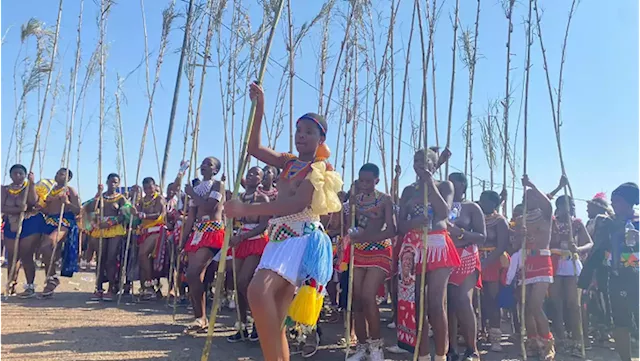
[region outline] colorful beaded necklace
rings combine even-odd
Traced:
[[[8,191],[11,195],[17,195],[21,193],[27,186],[28,185],[28,181],[25,181],[21,186],[20,184],[19,188],[14,188],[17,186],[13,185],[9,186]]]

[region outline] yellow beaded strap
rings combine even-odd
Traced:
[[[51,190],[51,193],[50,191],[49,195],[54,197],[59,195],[60,194],[67,189],[65,188],[67,187],[62,187],[60,188]]]
[[[12,188],[12,186],[8,187],[8,190],[9,194],[13,195],[17,195],[21,193],[27,186],[28,185],[28,181],[26,181],[19,187],[21,188]]]
[[[142,199],[143,207],[144,208],[151,206],[155,201],[158,196],[158,192],[154,193],[152,199],[148,201],[147,202],[144,198]]]

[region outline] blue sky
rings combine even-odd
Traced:
[[[582,1],[573,19],[567,51],[562,102],[562,142],[566,166],[576,199],[588,199],[601,190],[609,193],[622,182],[638,181],[638,3],[634,1],[597,2]],[[116,170],[116,149],[113,126],[115,119],[113,108],[117,74],[130,75],[122,87],[126,101],[121,110],[125,128],[128,184],[133,183],[147,105],[144,65],[138,68],[144,56],[140,2],[120,0],[112,9],[107,28],[106,101],[108,109],[103,142],[103,177]],[[534,37],[529,100],[528,173],[533,181],[546,191],[553,189],[561,173],[539,43]],[[504,97],[507,21],[499,1],[482,0],[478,49],[480,56],[477,67],[473,111],[475,117],[485,115],[488,101]],[[15,111],[13,91],[13,66],[20,47],[19,27],[33,17],[55,26],[57,1],[25,1],[3,3],[1,11],[2,35],[6,37],[2,49],[2,162],[6,157]],[[60,59],[54,70],[62,69],[60,93],[53,120],[41,177],[52,177],[59,166],[62,153],[69,71],[73,67],[79,1],[65,1],[59,44]],[[91,197],[96,190],[97,176],[99,87],[97,77],[88,90],[83,121],[87,126],[80,154],[80,170],[77,166],[77,134],[74,134],[71,167],[79,179],[79,189],[83,200]],[[319,86],[318,59],[322,29],[319,23],[304,37],[295,62],[296,79],[294,86],[294,116],[317,110],[318,92],[304,82]],[[161,162],[165,140],[185,18],[180,16],[174,22],[154,104],[154,119]],[[452,28],[450,19],[455,1],[445,1],[435,34],[436,86],[440,142],[445,140],[451,65]],[[214,155],[223,160],[222,121],[218,68],[209,68],[205,85],[198,154],[199,161],[206,155]],[[553,85],[557,84],[561,46],[571,1],[539,0],[544,10],[542,26]],[[409,113],[417,117],[422,84],[419,39],[416,26],[409,72],[411,104],[407,103],[403,133],[401,186],[412,181]],[[512,44],[512,80],[514,102],[511,108],[510,137],[514,137],[519,114],[524,71],[526,1],[516,3]],[[464,141],[460,130],[466,119],[468,84],[467,68],[457,58],[451,141],[453,155],[451,166],[460,170],[464,165]],[[406,52],[413,1],[403,0],[398,15],[395,37],[395,117],[398,124]],[[267,96],[267,115],[271,118],[282,67],[288,61],[285,46],[286,20],[283,16],[273,44],[272,55],[264,82]],[[187,110],[187,79],[183,77],[168,171],[169,180],[175,175],[184,146],[182,139]],[[82,67],[79,83],[98,38],[96,18],[98,10],[94,1],[85,1],[82,37]],[[160,40],[161,12],[169,2],[157,0],[145,3],[152,78]],[[376,48],[379,59],[384,48],[389,9],[388,1],[374,1],[375,22]],[[322,5],[320,1],[292,0],[293,20],[296,29],[313,18]],[[330,28],[330,56],[326,82],[330,82],[344,29],[343,20],[335,15]],[[37,91],[28,97],[28,126],[23,161],[28,167],[37,119]],[[482,150],[479,125],[474,122],[474,176],[488,181],[490,173]],[[335,148],[342,88],[335,88],[331,106],[329,146]],[[158,177],[152,139],[149,133],[140,176]],[[473,27],[476,1],[461,1],[460,20],[464,27]],[[262,12],[257,2],[245,1],[254,31],[261,21]],[[288,93],[285,93],[285,128],[278,142],[278,149],[288,149]],[[429,71],[429,116],[430,144],[434,143],[431,78]],[[241,99],[236,105],[235,143],[238,143],[243,103]],[[520,124],[516,154],[519,160],[518,179],[522,173],[522,128]],[[231,25],[231,7],[229,3],[223,19],[225,25]],[[496,184],[502,181],[502,160],[495,171]],[[364,148],[357,148],[356,167],[362,164]],[[366,72],[361,70],[358,81],[361,90],[366,82]],[[33,39],[26,46],[31,57],[36,53]],[[227,43],[231,32],[222,26],[222,39]],[[183,14],[187,5],[179,0],[175,8]],[[374,144],[371,161],[381,164]],[[346,13],[346,2],[338,1],[336,7]],[[578,202],[578,210],[584,218],[585,202]],[[358,136],[364,139],[364,125],[361,121]],[[360,103],[363,118],[365,99],[363,93]],[[384,117],[389,118],[388,100]],[[47,108],[44,127],[50,116]],[[476,198],[481,187],[475,186]],[[389,133],[385,140],[389,148]],[[39,173],[37,161],[34,170]]]

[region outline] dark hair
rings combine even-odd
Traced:
[[[120,179],[120,176],[118,174],[114,173],[110,173],[107,177],[107,181],[115,177],[119,179]]]
[[[275,177],[277,178],[279,175],[279,169],[276,167],[271,165],[267,165],[263,167],[263,171],[265,174],[268,170],[269,169],[273,170],[274,176]]]
[[[66,168],[60,168],[59,172],[60,171],[63,171],[67,173],[68,179],[69,180],[71,180],[73,178],[73,174],[72,171]]]
[[[435,167],[438,163],[438,155],[436,151],[435,151],[431,148],[427,148],[427,157],[433,164]],[[424,155],[424,148],[420,148],[422,149],[419,149],[415,152],[414,157],[420,155]]]
[[[639,205],[639,189],[637,184],[632,182],[627,182],[619,186],[612,192],[612,196],[619,196],[625,200],[629,205]]]
[[[500,195],[496,192],[491,190],[486,190],[488,191],[484,191],[481,193],[481,197],[484,196],[495,203],[496,204],[495,208],[497,209],[500,205],[501,203],[501,199]],[[454,173],[450,174],[453,175]]]
[[[454,172],[449,175],[449,180],[461,183],[463,187],[463,193],[466,193],[468,182],[467,177],[462,173],[458,172]]]
[[[556,207],[556,209],[560,207],[560,206],[565,207],[568,201],[569,205],[569,212],[573,217],[575,214],[575,204],[572,198],[568,195],[562,195],[557,198],[555,203]]]
[[[316,113],[310,112],[305,114],[297,120],[306,119],[313,120],[317,125],[320,131],[321,135],[326,137],[326,135],[328,131],[328,126],[326,121],[324,117]]]
[[[147,177],[143,179],[142,183],[143,185],[147,184],[151,184],[155,185],[156,184],[154,179],[151,177]]]
[[[209,159],[210,159],[215,170],[215,173],[219,172],[222,169],[220,160],[215,157],[211,156],[210,156],[206,158]]]
[[[15,169],[19,169],[23,170],[26,175],[27,171],[27,170],[25,166],[21,164],[14,164],[10,169],[10,173],[12,173]]]
[[[198,178],[196,178],[192,180],[191,183],[192,187],[195,187],[200,181],[200,179]]]
[[[361,167],[359,171],[362,172],[371,172],[374,176],[375,178],[379,178],[380,171],[378,166],[372,163],[366,163]]]

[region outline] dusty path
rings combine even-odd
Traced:
[[[184,325],[191,320],[185,308],[179,308],[175,325],[172,321],[172,313],[164,301],[140,304],[125,302],[121,304],[89,301],[95,279],[93,273],[81,272],[70,279],[63,278],[54,298],[49,300],[30,299],[23,300],[13,297],[1,303],[1,355],[3,360],[89,361],[94,360],[199,360],[205,339],[180,335]],[[226,337],[234,333],[235,312],[225,310],[219,318],[210,360],[238,361],[262,360],[259,343],[227,344]],[[336,344],[343,336],[342,323],[334,324],[322,324],[324,334],[321,349],[311,360],[344,360],[344,355]],[[482,359],[490,361],[519,359],[516,345],[505,343],[506,353],[483,353]],[[619,357],[609,349],[595,348],[587,354],[589,360],[616,361]],[[395,332],[384,329],[384,338],[389,346],[395,341]],[[387,360],[411,360],[410,355],[394,355],[386,353]],[[41,289],[43,272],[38,270],[37,291]],[[572,357],[559,355],[557,360],[579,360]],[[2,287],[6,279],[6,269],[3,269]],[[304,360],[299,356],[294,356],[291,360]],[[389,317],[388,308],[382,317]]]

